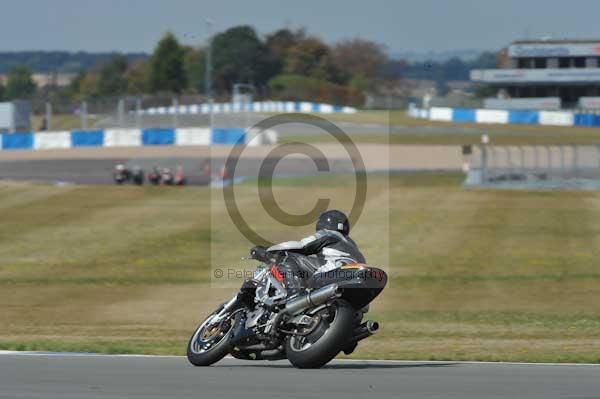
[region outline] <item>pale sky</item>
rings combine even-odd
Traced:
[[[465,49],[497,49],[518,38],[544,36],[578,38],[600,38],[600,0],[407,0],[403,1],[363,0],[301,0],[287,1],[265,0],[48,0],[0,0],[3,18],[0,24],[0,51],[42,50],[131,51],[150,52],[161,35],[168,30],[174,31],[185,44],[201,43],[206,36],[205,17],[214,20],[216,32],[240,24],[250,24],[263,34],[285,26],[296,27],[305,26],[308,31],[330,42],[346,38],[361,37],[385,44],[390,52]]]

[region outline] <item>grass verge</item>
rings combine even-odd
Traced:
[[[596,261],[600,254],[600,192],[521,192],[463,189],[460,174],[409,173],[370,177],[366,213],[352,234],[372,263],[385,262],[391,278],[388,288],[373,305],[370,317],[383,323],[379,336],[365,341],[353,357],[360,358],[600,363],[600,272]],[[237,262],[247,251],[248,243],[234,238],[224,222],[228,214],[213,190],[201,188],[125,187],[60,187],[24,184],[0,185],[0,349],[100,352],[107,353],[182,354],[195,324],[235,290],[212,285],[211,269],[221,262]],[[353,188],[341,176],[334,185],[329,178],[276,181],[275,194],[282,209],[290,210],[298,208],[298,196],[308,192],[330,196],[336,206],[346,206]],[[257,213],[252,223],[282,239],[294,239],[310,232],[310,227],[295,228],[281,227],[262,217],[251,184],[239,185],[238,200],[250,214]],[[390,220],[389,247],[382,249],[380,236],[373,234],[373,226],[386,218]]]

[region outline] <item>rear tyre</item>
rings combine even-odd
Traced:
[[[309,335],[301,336],[297,335],[288,337],[286,341],[286,355],[294,367],[303,369],[320,368],[336,357],[340,352],[352,333],[353,329],[355,313],[356,312],[348,302],[339,299],[327,308],[320,311],[316,314],[320,319],[319,323]]]
[[[223,359],[229,353],[230,347],[231,332],[234,325],[234,320],[230,317],[218,322],[212,322],[216,317],[220,310],[210,315],[195,331],[188,344],[187,351],[187,357],[190,363],[198,367],[204,367],[209,366]]]

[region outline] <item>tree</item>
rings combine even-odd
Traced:
[[[32,78],[32,73],[30,69],[26,67],[21,66],[15,68],[9,73],[7,82],[6,93],[6,98],[10,100],[17,99],[27,99],[32,97],[36,90],[36,86]]]
[[[126,74],[127,84],[127,93],[135,95],[148,93],[149,89],[150,71],[150,66],[148,62],[144,61],[139,61],[133,65],[129,68]]]
[[[280,29],[269,35],[267,35],[265,44],[268,50],[272,65],[276,74],[280,73],[285,65],[285,62],[291,48],[298,44],[298,42],[305,38],[305,34],[304,30],[300,29],[294,32],[288,29]]]
[[[338,68],[347,75],[355,79],[361,80],[361,84],[367,83],[365,87],[374,85],[376,79],[381,77],[383,66],[387,63],[388,59],[383,46],[371,41],[360,39],[353,39],[340,42],[334,46],[333,51],[334,60]]]
[[[184,63],[184,67],[187,78],[188,89],[198,92],[205,92],[205,51],[202,49],[196,49],[192,47],[185,47]]]
[[[184,52],[175,36],[169,32],[160,40],[155,50],[151,59],[150,78],[150,90],[154,92],[165,92],[180,93],[187,85],[184,67]]]
[[[99,75],[98,86],[98,94],[101,96],[111,96],[122,95],[127,91],[128,83],[125,75],[128,65],[127,59],[123,56],[117,56],[101,67]]]
[[[0,101],[4,101],[5,95],[5,91],[6,91],[5,87],[1,82],[0,84]]]
[[[268,51],[257,35],[256,31],[251,26],[237,26],[215,36],[213,42],[213,49],[215,80],[215,84],[220,91],[229,91],[234,83],[251,83],[259,86],[265,84],[274,73],[273,65],[269,62]]]
[[[298,75],[310,77],[320,80],[329,81],[336,83],[346,83],[347,77],[342,75],[341,72],[334,63],[329,47],[317,38],[308,38],[300,41],[295,45],[289,49],[284,71],[288,74]]]
[[[269,85],[271,92],[275,99],[290,101],[311,101],[328,103],[333,104],[340,104],[361,105],[365,102],[362,94],[350,87],[337,84],[309,77],[297,75],[278,75],[269,81]]]
[[[80,83],[79,88],[79,96],[78,94],[79,99],[93,98],[98,96],[99,76],[97,73],[86,73]]]

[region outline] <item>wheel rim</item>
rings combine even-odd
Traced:
[[[308,335],[294,335],[290,337],[290,349],[296,352],[300,352],[308,350],[310,348],[320,340],[327,335],[331,325],[335,320],[337,316],[337,309],[333,306],[331,306],[318,312],[315,316],[320,318],[319,324]]]
[[[204,322],[198,327],[193,336],[190,343],[190,349],[193,354],[203,354],[208,352],[220,343],[226,338],[232,327],[232,324],[229,318],[216,323],[212,322],[217,314],[213,314]]]

